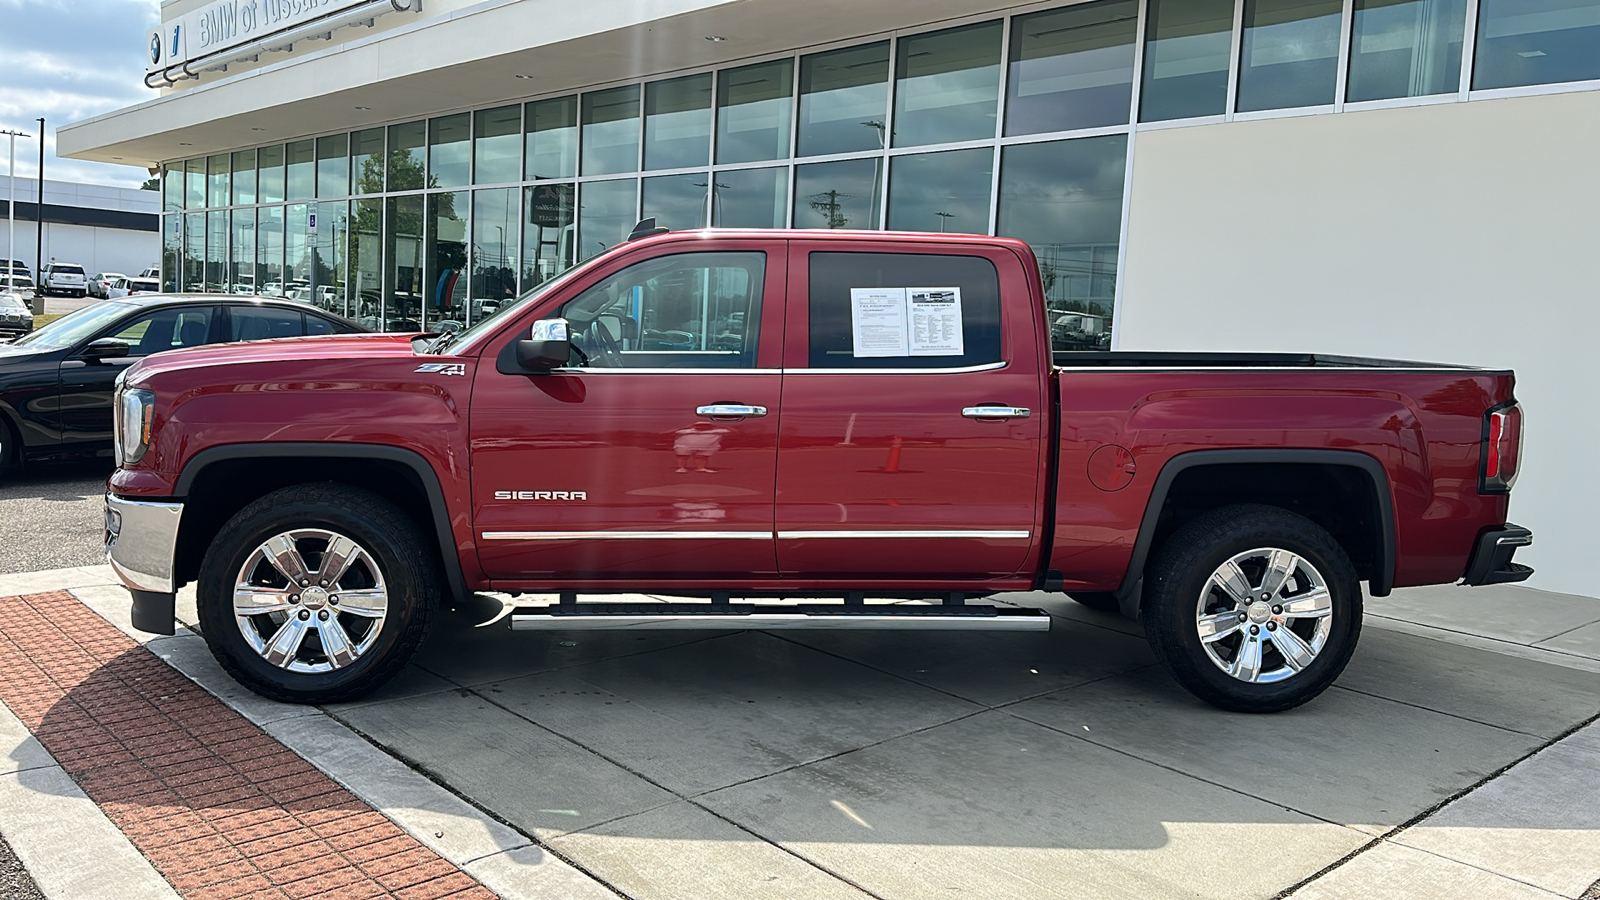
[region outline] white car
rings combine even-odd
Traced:
[[[88,294],[87,274],[82,266],[74,263],[52,262],[41,269],[39,285],[45,295],[56,293],[76,297],[84,297]]]
[[[108,292],[111,285],[117,279],[126,277],[123,273],[105,272],[91,276],[88,283],[88,291],[90,295],[105,299],[109,298]]]
[[[159,280],[160,276],[160,271],[158,267],[149,267],[142,270],[136,277],[143,279],[152,279]]]
[[[15,270],[9,277],[0,271],[0,291],[4,291],[27,295],[36,294],[36,287],[30,275]]]
[[[0,292],[0,336],[12,338],[32,332],[34,325],[33,313],[26,300],[22,295],[12,292]]]
[[[129,278],[123,277],[114,282],[108,291],[108,299],[117,299],[140,293],[161,293],[160,282],[154,278]]]

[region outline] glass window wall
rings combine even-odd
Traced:
[[[1462,44],[1464,37],[1466,0],[1355,0],[1346,100],[1351,102],[1452,93],[1459,89]]]
[[[207,187],[206,206],[214,208],[227,207],[230,202],[230,184],[231,160],[228,154],[210,156],[206,161],[207,173]]]
[[[184,207],[184,163],[172,163],[163,165],[163,210],[167,212],[181,211]]]
[[[1244,0],[1244,26],[1236,109],[1243,112],[1332,104],[1335,98],[1343,1],[1339,0]]]
[[[1010,136],[1122,125],[1129,122],[1139,0],[1107,0],[1017,17],[1012,26],[1005,133]]]
[[[311,271],[311,247],[309,229],[309,215],[311,204],[289,204],[285,209],[285,254],[283,288],[283,296],[293,300],[309,302],[312,296]]]
[[[569,96],[525,104],[525,178],[531,179],[571,178],[577,174],[577,96]]]
[[[179,290],[179,276],[183,269],[183,239],[182,228],[183,218],[182,213],[164,216],[162,223],[162,276],[161,285],[163,290],[173,292]]]
[[[517,104],[478,112],[474,116],[472,152],[474,162],[473,182],[477,184],[495,184],[521,181],[522,164],[521,157],[521,108]]]
[[[874,229],[878,227],[882,180],[882,159],[878,157],[809,164],[796,167],[793,209],[793,226],[799,228],[850,229]]]
[[[703,173],[650,177],[642,180],[642,218],[657,218],[657,224],[675,230],[689,230],[706,227],[709,174]]]
[[[640,89],[637,84],[624,87],[584,94],[582,98],[582,175],[602,175],[638,171],[640,142],[639,123]]]
[[[893,145],[898,147],[994,138],[998,105],[1002,23],[994,21],[904,38],[900,41],[897,55]]]
[[[204,211],[186,213],[183,217],[183,265],[182,282],[179,289],[188,292],[205,292],[206,216]]]
[[[518,295],[518,226],[520,215],[519,198],[521,191],[515,187],[474,191],[472,203],[471,282],[468,288],[468,324],[493,314]]]
[[[206,192],[206,160],[202,158],[188,160],[185,164],[185,209],[196,210],[205,208]]]
[[[283,145],[273,145],[257,149],[257,168],[258,202],[265,203],[283,202],[285,189],[284,172],[285,153]]]
[[[345,264],[350,233],[349,220],[349,204],[343,201],[319,201],[316,205],[319,228],[311,240],[313,255],[311,269],[311,302],[322,308],[341,315],[347,315],[347,302]]]
[[[228,289],[228,275],[229,257],[228,248],[229,226],[229,213],[222,210],[212,210],[206,214],[206,241],[203,291],[210,293],[222,293]]]
[[[523,225],[521,287],[525,292],[573,266],[576,236],[574,185],[570,183],[533,185],[524,189],[527,217]]]
[[[381,330],[384,291],[382,281],[384,269],[383,254],[384,214],[385,200],[378,198],[366,198],[352,202],[351,238],[347,241],[349,256],[348,268],[349,274],[348,292],[349,302],[347,315],[363,327]]]
[[[710,156],[711,108],[712,77],[709,73],[647,84],[645,94],[644,168],[650,170],[673,169],[708,165]]]
[[[1148,0],[1139,121],[1146,122],[1225,114],[1226,110],[1234,9],[1234,0]]]
[[[380,193],[384,190],[385,140],[385,129],[379,127],[354,132],[351,136],[351,164],[352,194],[369,194]]]
[[[425,276],[423,268],[424,256],[425,199],[423,194],[389,198],[384,225],[383,257],[386,267],[383,299],[373,326],[380,330],[421,331]]]
[[[256,209],[235,209],[231,214],[231,250],[227,292],[250,296],[256,293],[255,277],[256,255]]]
[[[387,138],[386,177],[386,191],[420,190],[427,185],[426,138],[426,124],[420,121],[389,126]]]
[[[714,173],[712,204],[713,226],[735,228],[782,228],[787,218],[788,180],[788,168],[729,169]]]
[[[429,120],[428,127],[429,146],[428,155],[428,187],[452,187],[470,184],[470,124],[471,116],[468,112]]]
[[[885,146],[889,43],[882,42],[801,57],[798,144],[797,154],[801,157],[878,150]]]
[[[256,203],[256,153],[253,149],[232,153],[232,205],[242,205]]]
[[[257,294],[267,296],[284,296],[283,271],[284,249],[284,208],[280,206],[262,208],[258,210],[257,254],[257,272],[255,280]]]
[[[1125,134],[1009,146],[1002,150],[996,234],[1027,240],[1039,259],[1055,350],[1109,348],[1120,234],[1127,140]]]
[[[428,226],[421,316],[417,326],[424,331],[435,328],[439,323],[449,321],[466,324],[468,282],[467,278],[469,193],[463,191],[427,194]]]
[[[286,171],[285,182],[285,199],[292,201],[302,201],[311,199],[314,195],[315,185],[315,140],[304,140],[288,143],[285,148]]]
[[[889,230],[987,234],[989,230],[991,184],[994,150],[990,147],[894,157],[891,161],[887,224]]]
[[[316,196],[320,198],[343,197],[350,193],[349,139],[347,134],[338,134],[318,138],[316,144]]]
[[[632,179],[589,182],[581,184],[579,198],[578,232],[580,243],[579,261],[592,257],[626,240],[639,218],[637,214],[637,181]]]
[[[723,71],[719,74],[717,92],[717,138],[716,163],[727,164],[783,159],[790,154],[790,125],[792,117],[793,77],[793,60],[785,59]]]
[[[1600,3],[1595,0],[1480,0],[1472,88],[1477,90],[1600,79]]]

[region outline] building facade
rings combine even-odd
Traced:
[[[37,279],[41,262],[78,263],[89,274],[115,272],[132,275],[159,263],[160,198],[157,192],[46,179],[44,184],[42,236],[38,227],[40,207],[37,179],[17,177],[16,182],[15,255]],[[11,188],[0,186],[0,253],[8,245],[5,225]]]
[[[1600,503],[1600,479],[1583,478],[1581,449],[1596,436],[1595,401],[1576,392],[1596,314],[1600,187],[1600,0],[1096,0],[1011,7],[969,0],[779,3],[774,0],[675,0],[656,4],[323,0],[272,26],[240,14],[241,0],[171,0],[151,41],[156,100],[61,129],[58,144],[67,155],[156,166],[162,173],[162,265],[170,288],[295,295],[379,328],[413,329],[493,315],[502,302],[620,241],[642,216],[669,226],[864,228],[997,234],[1026,239],[1040,256],[1059,349],[1307,350],[1517,367],[1528,420],[1528,447],[1512,515],[1536,531],[1534,586],[1600,596],[1580,568],[1585,506]]]

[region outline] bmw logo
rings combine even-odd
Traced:
[[[152,34],[150,42],[150,62],[153,64],[159,63],[161,56],[161,40],[159,34]]]

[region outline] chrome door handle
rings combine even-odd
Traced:
[[[1031,416],[1030,408],[999,406],[975,406],[962,409],[963,417],[975,419],[996,419],[1027,418]]]
[[[762,417],[768,414],[767,407],[759,406],[732,404],[713,404],[696,407],[696,415],[714,418],[756,417]]]

